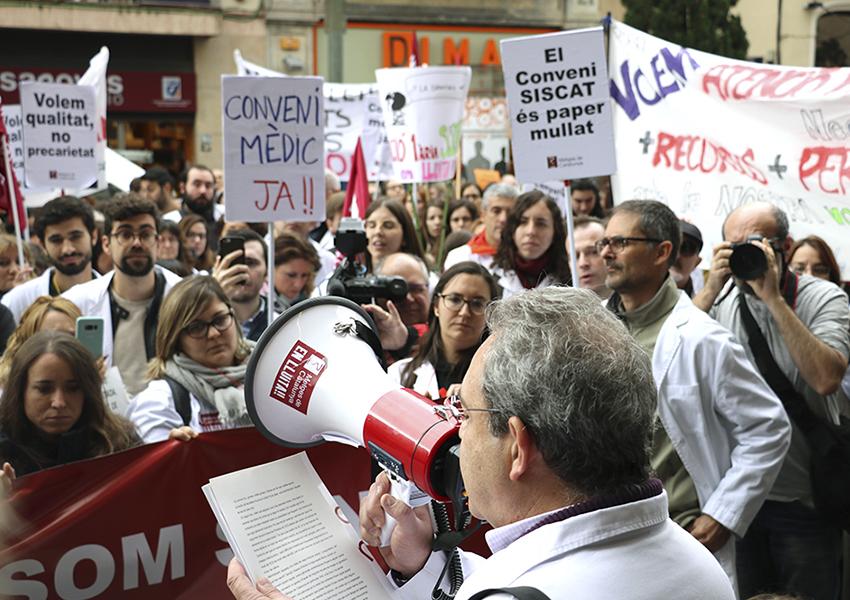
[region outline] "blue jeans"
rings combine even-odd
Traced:
[[[786,502],[766,501],[750,526],[744,538],[737,543],[737,572],[741,599],[745,599],[760,593],[788,593],[798,595],[805,600],[838,600],[840,592],[841,564],[841,539],[840,530],[825,524],[813,510],[798,502]]]

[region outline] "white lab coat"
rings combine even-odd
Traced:
[[[488,255],[476,254],[472,252],[472,248],[467,243],[450,251],[446,256],[444,263],[444,270],[449,268],[460,262],[469,261],[479,264],[489,270],[493,260],[493,255]]]
[[[526,290],[515,271],[511,270],[506,271],[497,267],[491,270],[494,276],[503,290],[502,299],[506,299],[521,293]],[[557,284],[554,278],[550,275],[546,275],[533,289],[539,289],[551,286]]]
[[[439,387],[435,371],[431,363],[426,360],[414,371],[415,379],[414,384],[411,389],[416,392],[422,395],[426,395],[435,401],[440,398]],[[387,373],[395,382],[401,385],[402,375],[402,370],[411,362],[412,358],[406,358],[396,362],[389,366]]]
[[[107,367],[112,366],[113,350],[113,331],[111,310],[108,291],[114,274],[114,270],[99,278],[73,287],[61,295],[75,304],[80,310],[83,316],[99,316],[104,318],[103,347],[103,354],[106,358]],[[165,295],[177,283],[182,280],[179,276],[169,270],[157,266],[153,267],[165,275]],[[140,340],[142,353],[145,351],[144,342]]]
[[[51,267],[46,270],[38,277],[13,288],[6,293],[2,299],[2,303],[9,308],[15,320],[16,324],[20,323],[21,317],[23,313],[32,303],[37,297],[50,295],[50,278],[54,269]]]
[[[465,578],[455,600],[465,600],[483,589],[524,586],[537,588],[554,600],[592,599],[597,600],[655,600],[666,598],[681,600],[734,600],[734,593],[723,571],[705,548],[668,518],[666,492],[658,496],[584,514],[543,526],[523,536],[486,559],[469,553],[461,553]],[[419,599],[428,597],[444,563],[441,553],[434,553],[424,569],[400,589],[399,598]],[[500,594],[489,598],[504,599],[513,597]]]
[[[2,303],[8,307],[12,313],[15,320],[16,324],[20,323],[21,317],[26,310],[38,297],[45,296],[50,296],[50,281],[54,268],[51,267],[46,270],[38,277],[13,288],[6,293],[2,299]],[[95,278],[99,278],[100,274],[93,270],[92,272]]]
[[[154,380],[131,401],[127,417],[135,426],[140,436],[145,443],[151,443],[166,440],[171,430],[184,425],[182,418],[175,409],[171,388],[165,380]],[[191,419],[188,425],[195,431],[201,432],[200,420],[201,403],[194,395],[190,393]]]
[[[685,293],[681,291],[679,300],[659,332],[652,359],[652,369],[658,392],[658,415],[684,466],[694,482],[702,512],[710,516],[739,536],[743,536],[768,494],[779,471],[790,443],[790,424],[783,406],[748,359],[743,348],[729,331],[693,305]],[[733,582],[735,581],[734,538],[715,554]]]

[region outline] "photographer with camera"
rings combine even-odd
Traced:
[[[738,573],[742,598],[760,591],[792,592],[814,600],[832,600],[838,597],[840,578],[840,527],[824,503],[847,503],[847,497],[830,490],[826,495],[819,493],[825,478],[812,478],[826,467],[825,481],[846,479],[846,472],[820,458],[819,450],[830,433],[822,431],[828,423],[839,424],[839,388],[850,355],[850,312],[845,294],[834,284],[807,275],[798,276],[787,268],[786,254],[792,243],[786,214],[769,203],[751,203],[730,212],[723,226],[724,241],[715,247],[710,273],[704,289],[693,301],[736,335],[751,359],[780,398],[791,417],[793,429],[790,449],[766,501],[738,546]],[[814,438],[809,434],[813,429],[819,432]]]

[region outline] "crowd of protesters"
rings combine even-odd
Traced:
[[[408,284],[406,297],[367,304],[383,344],[391,378],[435,401],[444,401],[464,378],[474,354],[488,336],[485,316],[489,303],[537,288],[572,285],[592,290],[652,359],[658,403],[651,467],[668,492],[670,517],[713,553],[744,598],[760,592],[795,593],[816,600],[835,600],[841,584],[840,531],[820,518],[812,501],[808,442],[758,368],[740,307],[750,307],[780,368],[814,413],[837,424],[849,411],[850,310],[837,262],[829,246],[815,235],[792,241],[786,214],[771,205],[755,203],[731,212],[707,272],[700,269],[703,233],[657,201],[628,201],[613,208],[610,197],[591,180],[575,181],[563,207],[540,191],[521,191],[512,175],[483,189],[474,184],[411,187],[394,181],[383,183],[362,217],[368,247],[360,260],[369,274],[401,277]],[[326,176],[327,214],[322,223],[276,223],[272,233],[265,224],[227,222],[214,171],[195,164],[175,179],[162,167],[149,168],[133,191],[95,204],[68,195],[54,199],[32,213],[31,236],[20,265],[14,236],[0,235],[0,387],[0,490],[34,471],[169,438],[187,441],[204,432],[249,425],[243,388],[249,356],[267,325],[270,305],[275,316],[310,297],[327,293],[327,282],[343,257],[333,247],[345,197],[335,176]],[[769,266],[767,274],[745,281],[732,276],[729,263],[733,245],[755,235]],[[105,372],[115,366],[131,400],[126,416],[111,413],[101,389]],[[102,356],[94,356],[73,336],[77,317],[103,318]],[[564,208],[573,211],[576,274],[571,272]],[[240,239],[244,250],[218,253],[223,237]],[[274,259],[273,282],[267,281],[268,261]]]

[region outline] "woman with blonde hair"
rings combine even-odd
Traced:
[[[23,252],[25,264],[21,265],[19,259],[17,248],[17,241],[15,237],[8,234],[0,234],[0,297],[10,290],[14,287],[30,279],[32,272],[30,265],[31,259],[29,249],[24,245]]]
[[[0,361],[0,387],[5,387],[8,377],[12,361],[21,345],[35,334],[41,331],[62,331],[74,336],[76,319],[81,316],[79,308],[66,298],[60,297],[40,296],[22,314],[20,323],[9,338],[5,351]]]
[[[244,338],[230,301],[217,281],[211,276],[194,275],[185,279],[174,286],[162,303],[155,341],[155,354],[148,367],[149,384],[131,403],[129,418],[134,422],[143,440],[148,443],[171,438],[188,440],[200,433],[251,425],[244,399],[244,381],[248,358],[255,343]]]

